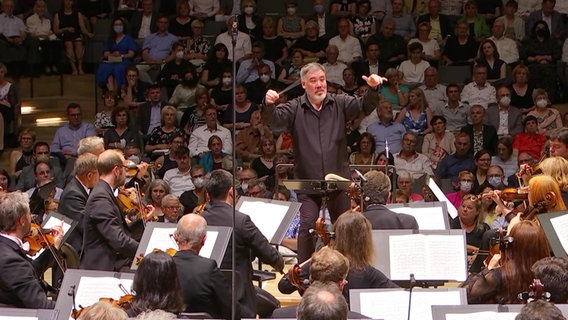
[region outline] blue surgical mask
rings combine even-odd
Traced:
[[[122,33],[124,29],[124,26],[122,25],[114,25],[113,28],[114,32],[117,33]]]

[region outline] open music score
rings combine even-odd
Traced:
[[[556,257],[568,257],[568,211],[558,211],[549,213],[539,214],[536,216],[546,236],[552,251]]]
[[[432,312],[433,320],[514,320],[524,305],[517,304],[511,305],[483,304],[478,305],[465,305],[461,306],[449,305],[432,305]],[[565,317],[568,315],[568,304],[555,304],[562,312]]]
[[[64,235],[63,242],[66,242],[70,234],[70,231],[72,231],[78,223],[78,222],[67,217],[54,211],[48,213],[48,214],[44,219],[42,225],[42,229],[50,229],[55,226],[59,226],[63,221],[63,227],[62,227]],[[41,254],[47,249],[43,248],[34,256],[27,256],[33,260],[34,260],[41,256]]]
[[[404,289],[352,289],[349,291],[351,306],[351,310],[362,314],[373,319],[396,320],[406,320],[408,307],[409,295],[409,291]],[[410,317],[411,320],[419,320],[432,319],[432,305],[463,305],[467,303],[466,293],[465,288],[426,289],[418,288],[414,288],[412,294],[412,301]]]
[[[414,203],[396,204],[391,204],[385,205],[388,209],[397,213],[404,213],[413,216],[417,222],[420,230],[446,230],[450,229],[449,224],[447,205],[445,202],[412,202]]]
[[[375,259],[373,265],[387,275],[391,280],[400,281],[409,281],[409,274],[413,273],[419,282],[443,282],[451,280],[460,281],[465,281],[467,277],[467,258],[465,234],[464,230],[428,230],[424,231],[408,230],[373,230],[372,234],[375,247]]]

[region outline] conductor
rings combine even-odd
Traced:
[[[327,86],[325,69],[320,63],[309,63],[302,68],[300,72],[301,83],[306,93],[284,104],[275,105],[279,98],[279,93],[269,89],[266,94],[262,113],[265,123],[278,127],[286,126],[292,135],[292,140],[295,160],[294,171],[294,179],[324,180],[325,174],[334,173],[346,177],[350,177],[348,162],[348,153],[345,129],[345,123],[356,118],[362,110],[367,114],[371,113],[379,103],[378,86],[388,79],[374,74],[362,77],[371,88],[361,99],[344,94],[332,95],[327,93]],[[300,228],[298,238],[298,258],[299,262],[309,259],[315,249],[309,230],[315,227],[322,201],[322,195],[307,194],[298,189],[298,201],[302,203],[300,211]],[[336,191],[329,194],[327,206],[333,223],[339,215],[350,208],[350,203],[346,194],[340,191]]]

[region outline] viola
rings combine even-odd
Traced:
[[[535,216],[541,213],[545,213],[550,204],[550,201],[546,200],[534,203],[532,207],[529,207],[522,213],[521,218],[523,220],[530,220],[534,219]]]
[[[528,199],[529,190],[524,188],[506,188],[501,191],[500,196],[502,200],[509,201],[516,201],[520,200],[523,201]]]
[[[144,224],[149,221],[157,221],[157,217],[153,216],[148,218],[149,211],[142,202],[143,197],[140,191],[138,183],[135,183],[135,189],[130,189],[120,188],[118,193],[117,200],[120,210],[131,220],[135,218],[143,220]]]
[[[293,286],[297,288],[300,295],[302,296],[309,286],[309,279],[306,278],[301,276],[302,266],[306,263],[311,260],[312,259],[310,259],[301,264],[296,264],[288,270],[288,280]]]

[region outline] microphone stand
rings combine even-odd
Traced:
[[[238,16],[234,14],[234,18],[230,32],[232,40],[232,89],[233,97],[232,101],[233,105],[232,115],[233,119],[231,136],[232,140],[232,174],[233,179],[232,183],[233,187],[232,206],[233,213],[232,218],[232,251],[231,267],[232,271],[231,284],[231,319],[234,320],[237,318],[236,307],[236,258],[236,239],[235,235],[236,213],[236,167],[236,88],[237,62],[235,59],[235,53],[238,35]]]
[[[413,273],[411,273],[410,276],[410,283],[409,296],[408,307],[407,316],[407,320],[410,320],[411,312],[411,304],[412,292],[414,285],[415,287],[417,283],[415,277]]]

